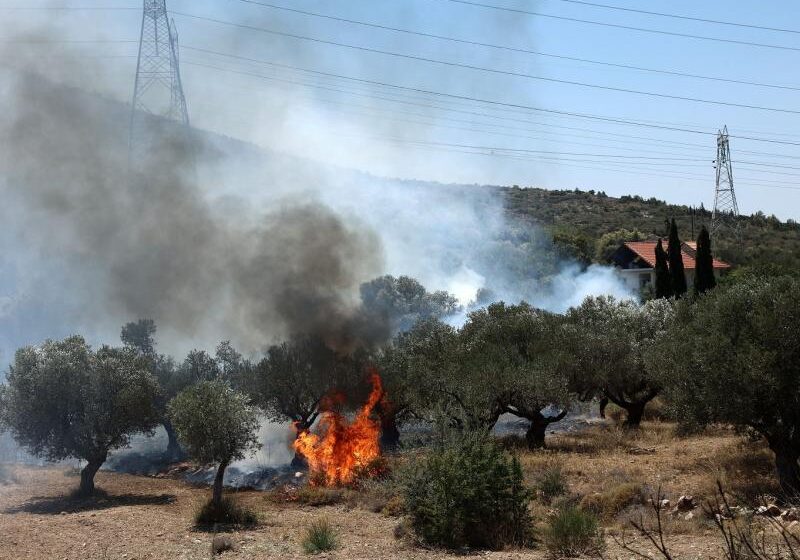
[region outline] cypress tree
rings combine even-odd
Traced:
[[[697,242],[696,263],[696,267],[694,287],[695,294],[700,294],[712,289],[716,286],[716,281],[713,268],[713,259],[711,251],[711,242],[709,233],[704,225],[700,232]]]
[[[687,292],[687,286],[682,255],[682,250],[675,219],[673,218],[671,222],[668,244],[667,255],[668,253],[669,270],[672,282],[672,287],[673,293],[676,297],[680,297]]]
[[[663,247],[662,240],[659,239],[655,252],[655,298],[668,298],[673,296],[672,282],[668,266],[667,255]]]

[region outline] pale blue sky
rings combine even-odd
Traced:
[[[800,218],[800,90],[780,89],[650,73],[432,39],[268,8],[239,0],[167,0],[171,11],[350,45],[502,71],[628,89],[794,111],[799,113],[757,110],[622,93],[437,64],[261,32],[175,14],[181,39],[185,87],[192,123],[268,147],[386,175],[454,182],[532,185],[550,188],[595,188],[613,195],[636,194],[683,203],[713,205],[715,131],[725,123],[730,129],[737,192],[742,213],[761,211],[784,218]],[[485,0],[481,3],[615,24],[789,47],[794,50],[737,45],[599,26],[482,8],[445,0],[260,0],[265,3],[382,25],[576,58],[799,88],[800,34],[758,30],[645,15],[554,0]],[[763,2],[598,0],[613,5],[697,17],[800,30],[800,4],[788,0]],[[70,38],[137,39],[140,17],[137,10],[46,12],[5,10],[6,32],[35,28],[43,17]],[[196,48],[372,81],[517,105],[637,121],[710,133],[700,134],[632,126],[422,94],[223,57]],[[86,60],[107,69],[110,78],[97,87],[124,98],[132,88],[135,58]],[[49,5],[139,7],[136,0],[71,0]],[[135,44],[94,46],[95,54],[135,54]],[[798,145],[752,141],[737,136],[759,137]],[[21,6],[20,1],[2,0],[0,6]],[[28,0],[26,6],[46,5],[45,0]],[[273,79],[212,69],[207,65]],[[504,148],[529,152],[497,153]]]

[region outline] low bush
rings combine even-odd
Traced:
[[[532,537],[532,522],[528,507],[532,494],[524,487],[522,472],[518,461],[483,434],[469,434],[429,454],[409,467],[404,476],[403,490],[406,510],[410,517],[413,529],[422,540],[430,544],[450,548],[480,548],[499,549],[509,545],[528,545]]]
[[[300,488],[297,492],[297,501],[303,504],[316,507],[332,505],[342,502],[345,498],[345,494],[343,489],[335,487],[312,486],[308,485]]]
[[[567,493],[568,487],[560,465],[550,465],[541,472],[536,481],[536,491],[538,495],[544,503],[551,503],[554,499]]]
[[[305,536],[302,543],[303,549],[307,554],[314,554],[335,550],[338,545],[336,532],[330,524],[327,519],[320,519],[315,521],[307,528]]]
[[[548,550],[554,557],[574,556],[585,554],[597,554],[603,549],[604,545],[602,534],[599,526],[597,517],[591,512],[572,506],[567,506],[558,510],[550,517],[545,531],[544,540]]]
[[[583,497],[580,503],[580,508],[585,511],[607,518],[612,517],[631,505],[642,504],[646,501],[646,494],[643,488],[640,484],[626,482],[614,486],[601,493],[590,494]]]
[[[258,519],[255,513],[241,506],[232,497],[224,497],[218,506],[210,500],[204,503],[197,511],[195,515],[195,520],[196,524],[201,526],[214,524],[218,523],[232,525],[252,525],[257,523]]]

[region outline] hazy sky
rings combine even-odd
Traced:
[[[633,193],[688,204],[713,205],[715,131],[726,123],[730,130],[737,192],[742,213],[771,212],[782,218],[800,218],[800,79],[797,74],[800,34],[708,23],[601,8],[563,0],[476,0],[484,4],[618,25],[784,47],[771,48],[652,33],[487,8],[449,0],[257,0],[167,0],[180,33],[184,82],[192,124],[279,150],[385,175],[453,182],[532,185],[550,188],[595,188],[616,196]],[[5,35],[48,26],[62,30],[62,40],[116,39],[133,41],[87,46],[86,64],[112,77],[110,95],[127,100],[132,89],[141,4],[134,0],[1,0],[0,7],[112,7],[132,10],[0,10]],[[800,31],[800,4],[791,1],[739,2],[677,0],[667,3],[603,0],[616,6]],[[659,70],[795,88],[787,89],[669,75],[442,40],[270,8],[258,3],[521,50]],[[679,100],[508,75],[501,72],[780,110],[765,110]],[[56,66],[62,44],[40,45],[44,63]],[[368,81],[360,82],[279,67],[274,63]],[[326,43],[262,32],[253,27],[321,40]],[[212,54],[207,50],[275,64],[271,65]],[[607,119],[635,121],[656,127],[623,125]],[[593,119],[523,108],[593,115]],[[412,59],[377,53],[375,49],[418,58]],[[190,16],[211,18],[240,25],[227,25]],[[451,96],[432,95],[413,90],[435,91]],[[454,63],[462,67],[426,61],[419,58]],[[412,89],[391,88],[376,82]]]

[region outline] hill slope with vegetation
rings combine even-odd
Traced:
[[[667,220],[675,217],[682,241],[695,240],[703,224],[710,226],[711,210],[671,204],[653,198],[647,199],[637,196],[610,197],[603,192],[574,190],[550,190],[515,186],[502,188],[508,214],[519,220],[536,222],[550,231],[557,245],[584,263],[604,262],[610,248],[638,233],[642,239],[665,237],[668,230]],[[794,273],[800,266],[800,224],[791,219],[785,222],[759,212],[750,216],[741,216],[738,221],[742,234],[741,243],[728,234],[717,236],[714,240],[714,255],[735,265],[777,272]]]

